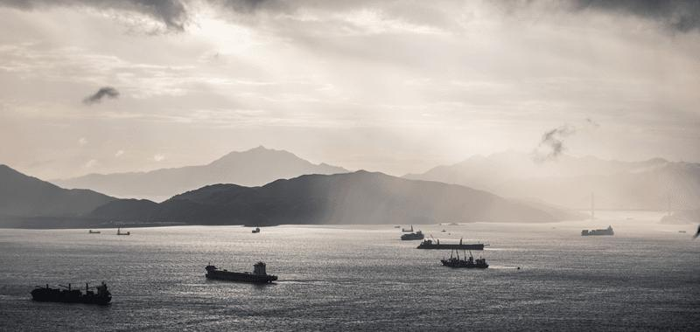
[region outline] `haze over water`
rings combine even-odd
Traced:
[[[491,265],[486,271],[443,268],[438,260],[450,251],[417,250],[418,241],[399,241],[400,231],[391,225],[367,226],[287,226],[263,228],[261,234],[252,234],[249,228],[235,226],[140,228],[130,229],[132,236],[115,236],[116,230],[103,229],[101,234],[88,234],[86,230],[34,230],[4,229],[0,235],[0,330],[11,331],[65,330],[88,331],[165,330],[377,330],[569,330],[698,330],[700,326],[700,246],[692,238],[693,226],[657,225],[660,214],[633,212],[599,212],[596,222],[567,222],[547,224],[464,224],[459,226],[413,225],[444,241],[483,241],[491,245],[482,253]],[[113,293],[113,303],[106,307],[32,302],[29,293],[35,285],[71,283],[75,286],[106,281]],[[281,278],[274,284],[264,286],[206,280],[204,268],[208,262],[235,271],[249,271],[258,259],[268,263],[268,272]],[[615,226],[615,237],[580,237],[581,228],[601,227]]]

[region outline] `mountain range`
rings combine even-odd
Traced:
[[[700,163],[673,162],[658,158],[637,162],[629,162],[605,160],[593,157],[574,157],[564,155],[557,159],[544,162],[536,162],[529,153],[505,152],[486,156],[475,156],[453,165],[439,166],[421,174],[409,174],[403,177],[410,179],[418,179],[458,184],[489,191],[505,197],[530,198],[573,209],[590,209],[593,193],[596,208],[605,209],[628,209],[665,210],[669,208],[676,210],[692,209],[700,207]]]
[[[0,227],[81,227],[125,225],[138,226],[166,224],[248,224],[252,225],[303,224],[393,224],[455,222],[550,222],[581,217],[553,207],[505,199],[490,193],[461,186],[429,181],[409,180],[378,173],[362,171],[329,175],[305,175],[290,179],[280,179],[259,187],[249,187],[233,184],[214,184],[176,195],[161,203],[140,199],[119,199],[88,190],[64,189],[44,181],[20,173],[2,164],[0,168]]]
[[[330,175],[306,175],[287,180],[281,179],[260,187],[247,187],[231,184],[211,185],[175,196],[159,204],[135,200],[119,200],[108,203],[96,209],[90,217],[108,220],[121,220],[127,222],[171,222],[189,224],[245,224],[258,226],[284,224],[394,224],[485,221],[490,222],[550,222],[559,220],[566,215],[557,215],[520,202],[511,201],[489,193],[461,186],[428,181],[407,180],[380,173],[357,171],[358,172]],[[138,210],[139,215],[129,215]]]
[[[124,198],[146,198],[151,200],[160,201],[183,192],[218,183],[233,183],[245,186],[260,186],[276,180],[295,177],[306,174],[324,174],[347,173],[346,169],[325,164],[314,164],[286,151],[269,149],[262,146],[242,152],[232,152],[206,165],[192,166],[153,170],[155,171],[106,174],[92,174],[64,180],[51,181],[60,186],[68,188],[86,188],[101,192],[112,196]]]

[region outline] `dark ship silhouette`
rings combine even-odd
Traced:
[[[401,240],[405,240],[403,241],[410,240],[421,240],[425,237],[423,233],[420,230],[414,233],[403,234],[401,237]]]
[[[86,304],[108,305],[111,301],[111,293],[109,292],[106,284],[103,281],[102,284],[95,287],[90,287],[86,282],[85,289],[85,293],[78,289],[72,289],[71,284],[67,286],[59,286],[65,289],[50,288],[47,283],[46,287],[37,286],[31,293],[33,300],[41,302],[81,303]],[[96,293],[90,290],[90,288],[95,288],[98,292]]]
[[[260,233],[260,229],[261,228],[257,227],[251,231],[253,232],[251,233]]]
[[[101,232],[102,231],[97,231],[89,230],[89,234],[100,234]]]
[[[466,255],[466,251],[463,257],[465,257],[460,259],[458,250],[455,258],[452,252],[450,258],[440,260],[444,267],[445,266],[455,268],[478,268],[483,269],[488,268],[488,264],[484,258],[479,258],[475,260],[474,259],[471,253],[467,259]]]
[[[434,241],[431,239],[426,239],[416,248],[419,249],[448,250],[483,250],[485,245],[481,243],[471,244],[463,244],[462,240],[461,238],[459,244],[441,244],[439,240]]]
[[[270,275],[266,273],[266,264],[263,262],[259,262],[254,265],[254,269],[253,273],[247,272],[232,272],[225,270],[219,270],[217,267],[210,264],[205,268],[207,272],[206,277],[210,279],[233,281],[240,282],[263,283],[270,283],[277,280],[279,278],[274,275]]]
[[[402,228],[402,232],[410,233],[414,232],[412,224],[410,228],[411,229],[408,229]]]
[[[130,232],[128,231],[124,233],[123,231],[122,233],[119,227],[118,230],[117,235],[130,235]]]
[[[586,230],[582,230],[581,235],[582,236],[602,236],[606,235],[610,236],[614,235],[614,233],[613,229],[610,225],[607,229]]]

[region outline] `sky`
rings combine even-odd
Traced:
[[[66,178],[89,173],[108,173],[205,164],[229,152],[262,146],[287,150],[313,162],[398,175],[423,172],[439,164],[451,164],[473,156],[512,150],[527,152],[547,148],[575,156],[592,155],[607,159],[640,160],[656,157],[693,162],[700,162],[700,2],[640,0],[421,1],[137,0],[0,0],[0,163],[44,179]]]

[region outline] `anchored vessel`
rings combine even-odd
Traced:
[[[123,231],[122,233],[119,227],[118,230],[117,235],[130,235],[130,232],[128,231],[124,233]]]
[[[403,234],[401,237],[401,240],[421,240],[425,237],[421,230],[418,231],[414,233]]]
[[[462,239],[461,238],[459,244],[441,244],[439,239],[435,241],[428,239],[422,242],[416,249],[426,249],[449,250],[483,250],[485,245],[483,243],[469,244],[463,244]]]
[[[263,262],[259,262],[254,265],[254,269],[253,273],[247,272],[232,272],[225,270],[219,270],[217,267],[210,264],[205,268],[207,272],[206,277],[210,279],[214,279],[223,280],[243,282],[262,283],[270,283],[277,280],[279,278],[274,275],[270,275],[266,273],[266,264]]]
[[[251,233],[260,233],[260,229],[261,228],[257,227],[251,231],[253,232]]]
[[[99,234],[102,232],[98,231],[89,230],[89,234]]]
[[[109,292],[106,284],[103,281],[102,284],[95,287],[90,287],[86,282],[85,287],[85,293],[78,289],[72,289],[70,284],[67,286],[59,286],[65,289],[50,288],[47,283],[46,287],[37,286],[31,293],[33,300],[41,302],[79,303],[105,305],[109,304],[111,300],[111,293]],[[90,288],[95,288],[98,292],[96,293],[90,290]]]
[[[455,268],[478,268],[483,269],[488,268],[488,264],[484,258],[479,258],[475,260],[474,259],[471,253],[467,259],[466,255],[466,251],[464,254],[464,258],[460,259],[458,250],[457,255],[455,258],[452,253],[449,259],[442,259],[441,261],[444,266]]]
[[[582,230],[581,235],[582,236],[589,236],[610,235],[610,236],[614,235],[614,233],[613,229],[610,225],[607,229],[586,230]]]

